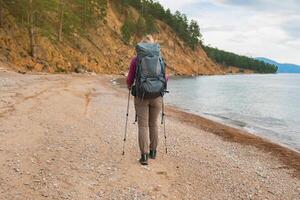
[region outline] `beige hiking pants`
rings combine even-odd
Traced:
[[[161,111],[162,105],[162,97],[158,97],[154,99],[143,99],[143,100],[137,97],[134,99],[136,113],[138,117],[138,138],[140,150],[142,154],[145,153],[149,153],[149,147],[151,151],[152,150],[156,150],[158,143],[158,133],[159,125],[158,118]],[[149,143],[149,138],[150,140],[150,146]]]

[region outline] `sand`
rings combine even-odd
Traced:
[[[134,120],[133,100],[130,105],[128,136],[125,155],[122,157],[123,134],[124,134],[127,94],[125,90],[112,85],[113,76],[74,75],[24,75],[0,70],[0,200],[17,199],[76,199],[80,200],[89,199],[299,199],[300,195],[299,167],[300,163],[299,153],[236,129],[225,126],[209,120],[168,107],[166,121],[168,154],[164,153],[163,135],[161,128],[160,141],[157,159],[149,161],[149,166],[143,167],[138,163],[139,153],[137,139],[137,125],[133,124]]]

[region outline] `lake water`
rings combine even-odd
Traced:
[[[233,126],[243,128],[250,132],[288,146],[299,151],[300,151],[300,75],[294,74],[275,74],[273,75],[239,75],[217,76],[205,76],[193,78],[186,78],[170,79],[168,87],[170,93],[166,95],[166,102],[189,112],[195,113]]]

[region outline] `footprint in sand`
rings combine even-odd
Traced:
[[[167,171],[158,171],[157,174],[163,176],[168,179],[169,177]]]

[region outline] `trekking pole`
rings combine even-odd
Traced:
[[[164,104],[164,100],[162,97],[162,113],[161,124],[163,125],[164,137],[165,151],[167,155],[167,137],[166,130],[165,119],[165,115],[164,108],[165,110]]]
[[[132,123],[135,124],[138,122],[138,117],[136,112],[135,117],[135,121]]]
[[[127,110],[126,116],[125,129],[124,137],[123,142],[124,140],[123,147],[123,151],[122,155],[125,155],[125,145],[127,137],[127,129],[128,123],[129,109],[130,95],[130,88],[129,91],[128,95]]]

